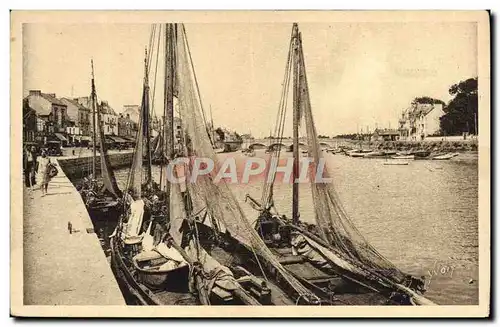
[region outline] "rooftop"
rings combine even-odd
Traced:
[[[62,100],[57,99],[55,94],[51,93],[50,94],[46,93],[43,93],[39,90],[30,90],[27,98],[32,97],[40,97],[48,101],[52,104],[58,105],[61,106],[66,106],[66,104],[61,101]],[[36,114],[45,115],[49,115],[51,112],[51,108],[46,107],[42,106],[37,106],[36,103],[30,103],[30,106],[38,113]]]
[[[66,98],[62,98],[60,99],[67,107],[67,115],[69,116],[70,120],[74,121],[78,120],[79,110],[84,110],[88,111],[91,110],[81,104],[75,99]]]

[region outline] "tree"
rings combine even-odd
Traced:
[[[477,127],[476,125],[478,110],[478,96],[477,94],[478,82],[477,77],[465,80],[451,86],[448,92],[454,97],[444,109],[445,114],[440,119],[440,127],[442,132],[446,135],[459,135],[465,132],[472,134],[474,134]]]
[[[444,106],[445,106],[445,102],[441,100],[432,98],[427,96],[422,96],[424,97],[416,97],[412,102],[412,104],[441,104]]]

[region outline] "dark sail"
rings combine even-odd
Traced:
[[[133,199],[138,199],[142,197],[141,191],[142,179],[143,165],[144,131],[143,133],[144,125],[144,107],[146,87],[143,91],[141,110],[139,118],[138,130],[136,140],[136,146],[134,150],[134,154],[128,182],[128,190],[132,192]]]
[[[117,198],[121,197],[121,192],[117,184],[115,176],[113,171],[111,168],[108,155],[107,154],[107,147],[106,149],[104,134],[102,128],[102,122],[101,118],[100,111],[101,106],[97,106],[97,98],[94,78],[93,69],[93,62],[92,64],[92,103],[94,110],[97,109],[97,131],[98,129],[101,163],[101,174],[103,181],[103,188],[108,191],[112,194]]]

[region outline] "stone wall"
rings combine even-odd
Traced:
[[[68,178],[72,179],[75,178],[80,178],[86,176],[91,172],[92,166],[92,157],[86,157],[66,158],[62,158],[58,159],[59,166],[60,166]],[[107,155],[109,156],[111,168],[122,168],[131,166],[133,156],[133,152],[128,152],[126,153],[116,153]],[[98,174],[100,171],[100,155],[96,159],[96,167]]]

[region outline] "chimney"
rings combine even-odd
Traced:
[[[41,94],[41,90],[30,90],[29,93],[29,95],[38,96],[42,95]]]

